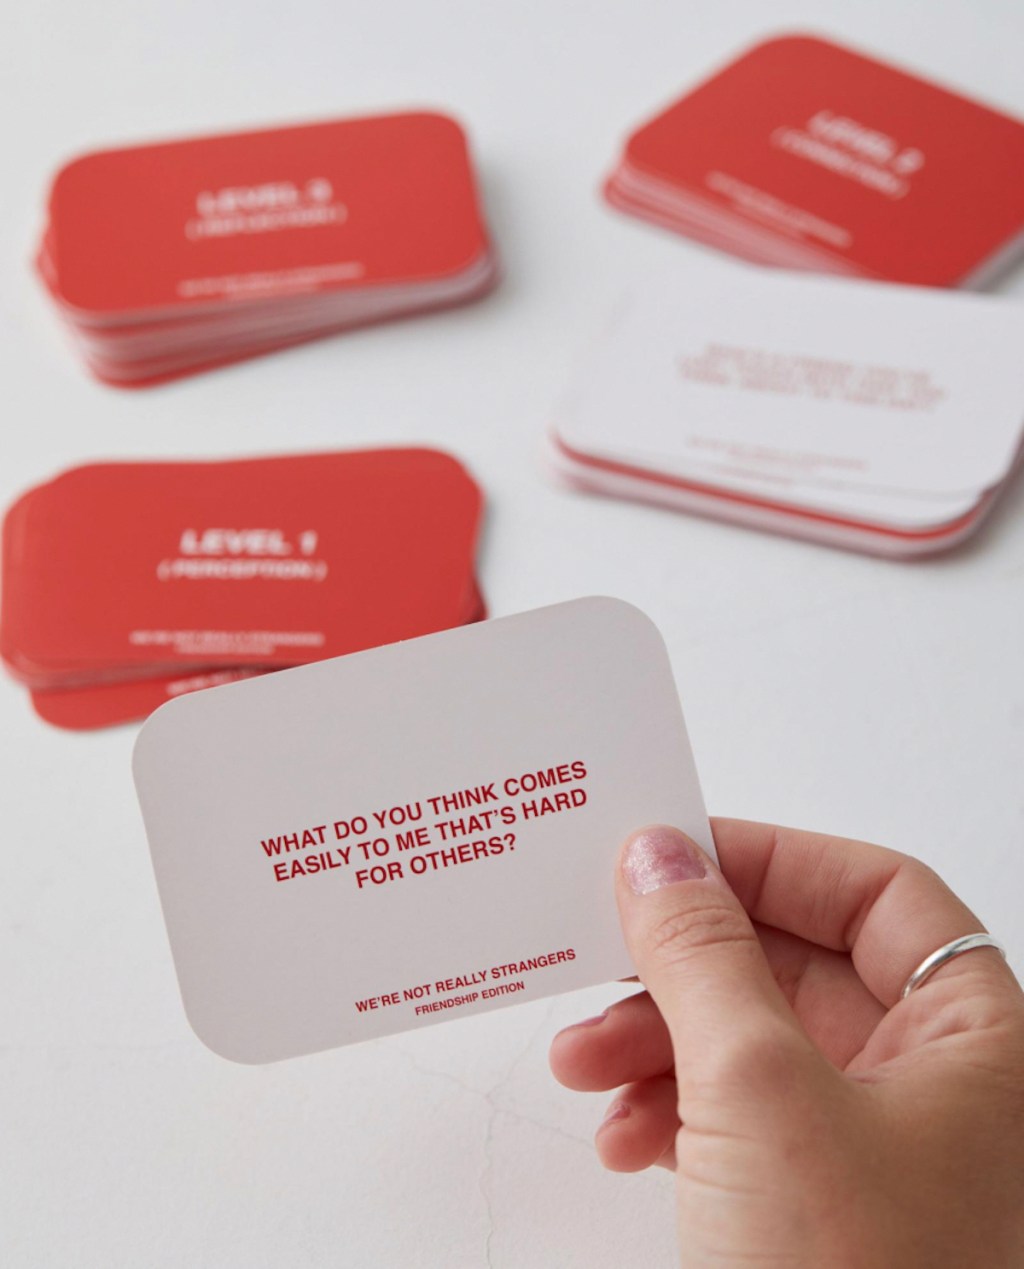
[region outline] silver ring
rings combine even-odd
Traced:
[[[1006,951],[1002,944],[987,933],[977,933],[958,938],[944,945],[925,958],[908,979],[901,993],[901,999],[905,999],[910,993],[920,986],[940,967],[960,954],[979,948],[991,948],[997,951],[1006,959]]]

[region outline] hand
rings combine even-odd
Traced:
[[[595,1139],[600,1160],[611,1170],[634,1171],[659,1163],[674,1170],[682,1265],[890,1269],[1000,1269],[1024,1265],[1024,994],[997,950],[975,949],[948,962],[902,1001],[905,981],[926,956],[953,939],[984,927],[931,870],[911,858],[868,844],[721,818],[712,823],[722,871],[678,830],[658,826],[636,833],[625,845],[615,881],[622,926],[645,990],[555,1037],[550,1057],[554,1074],[567,1087],[590,1092],[622,1087]]]

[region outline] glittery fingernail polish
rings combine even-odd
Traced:
[[[625,879],[635,894],[645,895],[671,884],[705,878],[707,874],[703,857],[693,842],[679,830],[668,826],[653,826],[637,832],[629,839],[623,859],[622,868]]]

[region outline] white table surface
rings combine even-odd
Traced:
[[[1024,9],[1009,0],[689,3],[304,0],[285,6],[195,0],[77,5],[39,0],[8,15],[0,56],[6,142],[0,202],[0,353],[4,402],[0,499],[64,466],[95,458],[234,455],[397,442],[442,443],[470,463],[490,497],[481,575],[494,616],[596,591],[621,596],[649,611],[667,636],[711,810],[866,837],[921,855],[944,873],[1024,963],[1024,482],[1016,482],[983,537],[958,555],[919,565],[887,563],[635,506],[568,495],[545,484],[536,456],[547,413],[604,310],[639,267],[684,264],[693,247],[602,207],[595,189],[627,128],[756,36],[784,28],[825,30],[1024,115]],[[0,1263],[6,1266],[114,1267],[497,1266],[503,1269],[669,1265],[674,1261],[668,1176],[609,1176],[598,1167],[589,1141],[606,1099],[564,1092],[547,1073],[546,1046],[558,1026],[596,1011],[623,990],[610,986],[265,1069],[231,1065],[201,1047],[183,1018],[128,770],[135,727],[78,736],[37,722],[21,689],[1,680],[0,883]],[[123,394],[91,383],[64,343],[28,263],[48,175],[67,154],[91,145],[417,104],[448,107],[469,125],[507,278],[498,294],[477,307],[330,340],[146,393]],[[1024,298],[1024,268],[1000,288]]]

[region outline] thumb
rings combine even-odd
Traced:
[[[616,888],[623,931],[637,971],[666,1022],[671,1037],[681,1102],[690,1092],[726,1081],[740,1083],[746,1094],[759,1090],[778,1092],[794,1084],[794,1076],[826,1065],[804,1032],[774,978],[751,921],[716,865],[690,838],[671,826],[650,826],[630,836],[622,850]]]

